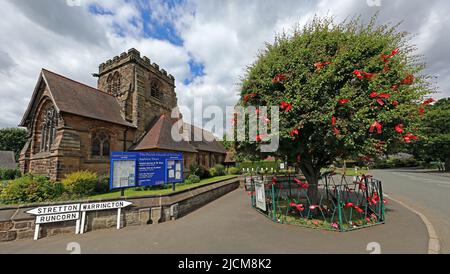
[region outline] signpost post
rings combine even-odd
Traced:
[[[36,215],[35,227],[34,240],[37,240],[39,237],[40,224],[69,221],[72,220],[76,220],[76,229],[75,233],[78,234],[79,232],[79,216],[80,204],[71,204],[67,205],[60,205],[40,207],[27,211],[28,214]]]
[[[121,209],[129,206],[133,203],[125,201],[124,201],[111,201],[107,202],[102,202],[94,203],[82,204],[80,209],[82,213],[81,222],[81,226],[79,230],[81,234],[84,234],[85,222],[86,216],[86,212],[92,211],[107,210],[117,209],[117,229],[121,229]]]

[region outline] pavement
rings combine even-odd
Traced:
[[[428,235],[426,226],[417,214],[394,202],[390,203],[387,208],[387,220],[386,224],[360,230],[344,233],[316,230],[289,225],[278,224],[273,222],[250,207],[250,200],[248,194],[242,189],[238,189],[178,220],[154,225],[127,227],[121,230],[112,229],[91,232],[81,235],[66,234],[42,239],[37,241],[23,240],[12,242],[0,243],[0,253],[54,254],[59,253],[68,254],[71,246],[79,245],[81,254],[102,253],[112,254],[116,253],[177,254],[268,254],[349,254],[368,254],[373,251],[372,246],[379,246],[381,253],[386,254],[407,253],[411,254],[425,254],[428,250]]]
[[[441,249],[440,253],[449,254],[450,252],[450,173],[446,173],[430,172],[425,170],[404,168],[405,169],[377,170],[372,171],[375,178],[380,179],[383,183],[384,192],[395,199],[404,203],[413,209],[423,214],[430,222],[436,231],[439,241]]]

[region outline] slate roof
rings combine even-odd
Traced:
[[[176,120],[167,117],[163,115],[155,122],[151,125],[151,129],[147,133],[133,150],[138,151],[154,149],[172,150],[176,151],[191,152],[195,152],[202,151],[226,154],[226,149],[216,139],[213,134],[207,131],[186,123],[183,124],[184,134],[186,138],[187,129],[191,128],[191,137],[187,139],[189,142],[184,140],[179,142],[173,140],[171,133],[172,127]],[[204,137],[202,141],[195,141],[194,137],[194,133],[201,134],[203,130]]]
[[[171,132],[173,124],[177,122],[163,115],[154,122],[151,128],[133,150],[138,151],[154,149],[172,150],[186,152],[197,152],[196,150],[189,142],[185,141],[176,142],[172,137]]]
[[[0,151],[0,168],[13,169],[17,168],[18,166],[15,160],[15,153],[12,151]]]
[[[42,68],[41,76],[29,106],[20,125],[21,126],[26,126],[30,114],[33,110],[39,87],[41,81],[44,81],[50,92],[53,101],[58,111],[77,115],[94,119],[131,127],[135,126],[123,119],[121,115],[121,108],[116,98],[113,96],[99,90]]]

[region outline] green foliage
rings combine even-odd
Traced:
[[[95,189],[95,192],[99,194],[108,193],[109,191],[109,183],[110,179],[108,175],[101,175],[103,176],[99,176],[98,182]]]
[[[21,177],[21,174],[20,170],[16,169],[8,169],[0,168],[0,181],[3,180],[13,180],[17,178]]]
[[[192,174],[190,174],[184,181],[185,184],[194,184],[199,183],[201,179],[200,178],[199,176]]]
[[[354,158],[384,154],[387,148],[403,141],[403,136],[395,131],[395,125],[404,124],[405,134],[412,132],[417,135],[416,127],[419,104],[430,91],[426,76],[421,73],[424,66],[413,53],[415,48],[408,44],[409,35],[387,25],[377,25],[374,18],[368,25],[364,25],[357,19],[338,24],[327,18],[316,19],[302,29],[298,28],[291,35],[285,34],[279,35],[274,44],[269,44],[265,50],[260,53],[256,62],[249,67],[242,82],[241,99],[239,104],[243,106],[280,106],[283,101],[292,104],[292,110],[286,111],[280,110],[280,148],[274,155],[286,158],[291,163],[297,163],[311,184],[315,184],[321,169],[331,165],[336,158]],[[251,140],[239,143],[237,148],[238,152],[260,155],[259,144]],[[353,74],[355,70],[377,74],[372,79],[359,79]],[[370,94],[375,91],[379,94],[386,93],[391,97],[384,98],[382,107]],[[387,72],[381,55],[389,55],[396,48],[400,48],[399,53],[389,59]],[[397,89],[392,87],[410,75],[417,75],[413,83],[399,85]],[[381,134],[368,131],[375,120],[383,125]],[[279,82],[273,82],[274,77],[281,74],[286,78]],[[320,69],[315,65],[320,62],[333,62]],[[300,133],[293,137],[290,133],[296,128]],[[348,103],[340,104],[340,99],[349,99]],[[250,94],[256,94],[248,98],[247,103],[244,97]],[[332,125],[332,117],[336,117],[336,124]],[[339,134],[334,133],[335,128],[339,130]]]
[[[198,176],[202,179],[210,178],[211,176],[210,172],[207,169],[200,165],[194,164],[195,165],[191,165],[189,169],[190,173]]]
[[[88,171],[78,171],[66,175],[62,182],[65,188],[69,194],[75,197],[80,197],[87,196],[95,194],[97,187],[99,179],[96,173]]]
[[[392,158],[394,159],[377,160],[372,168],[379,169],[399,168],[410,167],[416,167],[420,165],[420,162],[413,158],[400,159],[398,158]]]
[[[213,177],[222,176],[226,174],[226,171],[224,166],[220,164],[218,164],[209,170],[210,175]]]
[[[239,168],[235,167],[229,167],[227,173],[230,175],[239,175],[241,172]]]
[[[10,181],[2,188],[0,195],[0,203],[8,204],[12,204],[31,203],[49,201],[56,199],[61,196],[64,192],[64,188],[61,183],[53,182],[49,181],[46,177],[26,175],[26,176]]]
[[[0,150],[5,151],[14,151],[16,155],[16,161],[18,158],[18,156],[20,152],[24,146],[27,140],[27,132],[25,129],[17,128],[3,128],[5,129],[0,129]]]
[[[438,161],[446,162],[446,166],[450,168],[450,98],[440,100],[433,105],[426,107],[425,113],[421,119],[420,126],[421,139],[414,145],[414,154],[427,162]]]

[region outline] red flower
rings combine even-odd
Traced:
[[[382,125],[377,121],[375,121],[371,126],[369,131],[371,132],[369,133],[373,133],[375,130],[376,129],[377,129],[377,133],[380,134],[382,133]]]
[[[409,75],[404,79],[401,81],[401,84],[406,85],[410,85],[414,82],[415,78],[414,76],[410,74],[411,75]]]
[[[252,94],[248,94],[244,96],[244,102],[246,103],[248,102],[250,98],[256,97],[258,95],[255,93],[250,93]]]
[[[395,126],[395,130],[397,133],[402,134],[404,133],[403,124],[399,124]]]
[[[285,110],[286,112],[291,110],[292,109],[292,105],[291,104],[286,102],[282,102],[281,105],[281,109]]]
[[[394,106],[398,106],[399,104],[400,103],[396,100],[392,102],[393,107]]]
[[[329,65],[333,63],[331,62],[317,62],[319,63],[315,63],[314,65],[317,70],[321,70],[323,68],[327,65]]]
[[[341,99],[339,102],[339,104],[343,105],[349,102],[349,99]]]
[[[286,78],[287,77],[283,74],[279,74],[277,75],[273,78],[272,83],[276,84],[277,83],[285,80]]]
[[[332,118],[332,124],[333,126],[336,125],[337,121],[337,119],[334,115]]]
[[[295,129],[293,130],[292,131],[290,134],[292,138],[293,137],[296,135],[299,135],[299,131],[297,129]]]
[[[378,93],[376,92],[372,92],[369,96],[371,97],[369,98],[374,98],[378,97]]]

